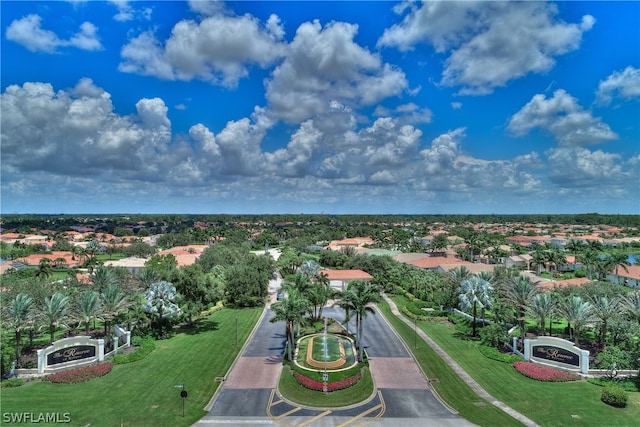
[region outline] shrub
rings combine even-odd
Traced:
[[[616,385],[623,388],[625,391],[632,392],[640,392],[640,377],[636,376],[637,377],[617,378],[602,377],[596,378],[589,378],[587,381],[592,384],[599,386],[604,387],[611,385]]]
[[[622,408],[626,407],[628,398],[627,392],[621,387],[613,385],[604,386],[601,397],[601,401],[611,406]]]
[[[497,347],[502,344],[508,341],[508,331],[506,327],[499,323],[492,323],[484,327],[479,330],[479,334],[481,339],[482,344],[488,346]]]
[[[548,382],[560,382],[573,381],[579,379],[578,375],[562,371],[530,362],[518,361],[513,364],[516,370],[523,375],[536,380]]]
[[[508,363],[512,363],[524,360],[522,357],[514,354],[508,353],[504,353],[500,352],[497,348],[484,345],[480,345],[478,348],[483,355],[488,358],[498,361]]]
[[[69,370],[49,375],[44,378],[44,381],[49,381],[53,383],[71,384],[75,384],[87,381],[91,379],[103,376],[110,372],[113,366],[111,362],[107,362],[96,365]]]
[[[137,337],[137,339],[132,340],[134,344],[137,344],[137,348],[134,352],[127,354],[119,354],[115,355],[112,359],[112,364],[122,364],[129,363],[143,359],[155,349],[155,341],[151,338],[147,338],[141,339]]]
[[[201,317],[207,317],[212,314],[224,308],[224,305],[223,301],[220,301],[215,305],[200,313]]]
[[[359,372],[354,375],[337,381],[327,383],[327,391],[335,391],[345,389],[350,387],[358,383],[362,378],[362,374],[363,373]],[[323,382],[315,380],[304,375],[298,372],[293,371],[293,374],[299,384],[306,388],[313,390],[319,391],[323,391]]]
[[[20,378],[11,378],[13,379],[4,380],[0,383],[0,387],[3,388],[10,388],[22,386],[24,384],[24,380]]]

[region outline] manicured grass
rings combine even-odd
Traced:
[[[288,369],[284,369],[281,376],[279,384],[279,392],[287,399],[302,405],[317,407],[342,407],[361,402],[370,397],[373,392],[373,383],[370,371],[366,369],[361,380],[353,386],[343,390],[336,391],[326,394],[320,391],[309,390],[299,385],[295,378]]]
[[[602,389],[586,382],[554,383],[541,382],[524,377],[516,372],[512,365],[495,361],[481,356],[477,348],[478,342],[454,337],[454,329],[444,324],[434,324],[422,323],[418,325],[441,346],[477,381],[493,396],[544,426],[552,425],[556,426],[571,425],[593,426],[598,425],[637,426],[640,418],[640,394],[631,395],[628,407],[624,409],[616,409],[600,402]]]
[[[453,358],[479,383],[493,396],[535,421],[542,426],[615,426],[637,426],[640,419],[640,393],[630,393],[627,408],[617,409],[600,402],[602,389],[586,382],[550,383],[529,379],[518,373],[511,364],[499,362],[482,356],[478,348],[479,342],[461,337],[454,327],[444,323],[426,322],[418,322],[418,326],[440,345]],[[476,419],[464,417],[478,424]]]
[[[480,426],[518,426],[522,424],[487,401],[480,398],[425,342],[419,341],[417,347],[413,345],[414,341],[414,330],[392,314],[387,302],[383,302],[378,305],[384,315],[400,335],[414,355],[426,375],[433,381],[432,385],[444,401],[459,412],[460,416]]]
[[[76,385],[54,384],[47,382],[30,383],[21,387],[2,390],[2,412],[28,412],[32,413],[49,412],[70,413],[72,425],[112,426],[190,426],[207,413],[203,409],[221,383],[214,380],[225,375],[261,314],[261,308],[238,310],[224,309],[201,321],[197,329],[185,330],[170,339],[156,342],[156,349],[143,360],[123,365],[116,365],[108,375]],[[179,389],[173,386],[183,383],[188,394],[185,404],[185,416],[182,418],[182,402]],[[235,323],[236,317],[238,328],[238,346],[236,346]]]

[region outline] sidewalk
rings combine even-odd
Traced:
[[[456,362],[434,341],[422,330],[418,328],[417,333],[456,373],[464,382],[472,388],[477,395],[491,403],[524,424],[529,427],[541,427],[533,421],[502,402],[496,399],[485,390]],[[394,302],[385,295],[382,296],[390,306],[392,313],[413,329],[414,323],[400,313]]]

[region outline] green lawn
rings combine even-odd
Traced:
[[[494,397],[500,400],[543,426],[640,426],[640,393],[631,393],[627,408],[617,409],[600,402],[602,388],[585,382],[550,383],[533,380],[520,375],[511,365],[486,358],[478,351],[478,341],[461,338],[455,328],[445,323],[427,322],[418,322],[418,326],[433,339]],[[466,418],[477,423],[475,418]]]
[[[458,411],[461,416],[479,426],[521,426],[522,424],[487,401],[480,398],[427,344],[420,340],[414,347],[414,330],[392,314],[388,304],[384,301],[379,305],[382,312],[407,344],[425,373],[433,382],[433,386],[443,400],[454,409]]]
[[[70,413],[71,425],[114,426],[189,426],[206,414],[203,409],[219,385],[214,379],[225,375],[261,314],[261,308],[239,310],[224,309],[201,321],[198,329],[184,331],[169,339],[156,342],[156,349],[145,359],[125,365],[116,365],[107,376],[76,385],[53,384],[45,382],[29,383],[21,387],[10,389],[2,389],[2,412],[28,412],[32,413],[49,412]],[[183,419],[180,390],[173,386],[183,383],[188,393]],[[236,346],[235,323],[237,318],[239,346]]]

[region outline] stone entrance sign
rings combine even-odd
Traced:
[[[87,336],[79,336],[62,339],[55,342],[50,346],[44,349],[38,350],[38,373],[43,374],[47,370],[53,370],[67,367],[92,363],[104,360],[104,339],[93,339]]]
[[[543,336],[535,339],[525,339],[524,344],[524,354],[525,360],[548,364],[567,369],[579,369],[581,373],[588,374],[589,366],[589,352],[576,347],[572,342],[560,338]]]

